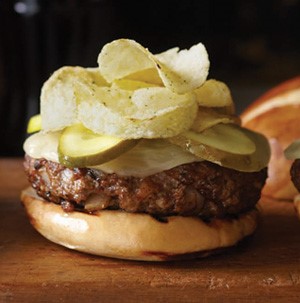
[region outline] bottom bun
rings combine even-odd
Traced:
[[[221,249],[234,245],[247,236],[252,234],[256,228],[258,219],[258,211],[255,209],[245,213],[234,219],[215,219],[205,222],[199,218],[195,217],[172,216],[158,219],[146,214],[127,213],[123,211],[107,210],[100,211],[96,214],[88,214],[76,211],[69,213],[64,212],[60,206],[52,203],[46,202],[36,195],[32,189],[25,189],[20,196],[33,227],[47,239],[68,248],[96,255],[125,259],[152,261],[162,261],[193,258],[206,256]]]

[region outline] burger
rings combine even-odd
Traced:
[[[291,166],[290,171],[291,180],[298,192],[300,192],[300,139],[296,140],[288,146],[284,152],[287,159],[293,161]],[[300,195],[296,194],[294,197],[295,210],[299,217],[300,217]]]
[[[63,67],[53,73],[43,86],[41,93],[41,112],[29,120],[28,128],[29,136],[24,143],[25,157],[24,163],[25,171],[31,186],[22,192],[21,198],[31,223],[38,232],[51,241],[71,249],[96,255],[133,260],[159,261],[206,256],[234,245],[255,231],[258,217],[257,203],[266,179],[270,151],[267,139],[262,135],[241,126],[240,119],[236,114],[229,88],[223,82],[208,78],[209,60],[204,44],[199,43],[187,50],[171,49],[155,55],[135,41],[127,39],[119,39],[105,45],[98,55],[98,68]]]
[[[280,84],[268,91],[251,104],[241,115],[242,123],[243,126],[263,134],[267,137],[271,148],[271,157],[268,169],[268,178],[261,194],[280,200],[292,200],[296,194],[297,190],[292,182],[290,178],[290,171],[293,160],[285,158],[284,150],[294,141],[300,138],[299,118],[300,114],[300,77],[295,77]]]

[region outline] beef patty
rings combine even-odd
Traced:
[[[122,176],[115,174],[108,174],[98,170],[89,168],[67,168],[58,163],[49,161],[45,159],[34,159],[26,155],[24,165],[28,179],[37,194],[46,200],[60,204],[65,211],[79,210],[91,213],[103,209],[119,209],[129,212],[147,213],[156,216],[180,215],[185,216],[198,216],[205,219],[230,215],[235,215],[253,208],[260,197],[261,190],[265,182],[267,175],[267,169],[252,173],[240,172],[219,166],[206,161],[184,164],[162,172],[142,178],[138,177]]]

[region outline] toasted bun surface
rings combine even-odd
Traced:
[[[79,212],[65,213],[59,205],[43,201],[35,195],[34,191],[28,188],[22,192],[21,197],[31,223],[38,232],[51,241],[71,249],[96,255],[118,258],[149,261],[162,261],[204,256],[208,255],[216,250],[232,246],[247,236],[253,233],[257,225],[258,211],[254,210],[241,215],[236,219],[229,219],[223,220],[215,219],[207,223],[196,217],[187,217],[175,216],[164,218],[163,222],[145,214],[128,213],[121,211],[105,210],[92,215]]]
[[[283,199],[292,200],[296,194],[297,191],[290,179],[290,168],[293,161],[287,160],[284,156],[284,149],[295,140],[300,138],[300,129],[299,125],[300,109],[300,76],[282,84],[270,90],[253,103],[242,113],[241,117],[243,126],[264,134],[268,138],[271,148],[271,158],[268,171],[269,176],[263,189],[262,194],[278,199]]]

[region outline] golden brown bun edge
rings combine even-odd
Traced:
[[[206,256],[219,250],[232,246],[255,231],[258,218],[258,210],[253,210],[241,215],[237,218],[224,220],[215,219],[207,223],[197,217],[186,217],[176,216],[166,217],[164,221],[158,220],[146,214],[127,213],[123,211],[105,210],[92,215],[76,211],[69,213],[64,212],[60,206],[53,203],[47,202],[36,196],[33,190],[28,188],[22,192],[21,199],[32,224],[35,229],[47,239],[68,248],[95,255],[125,259],[149,261],[163,261],[201,257]]]

